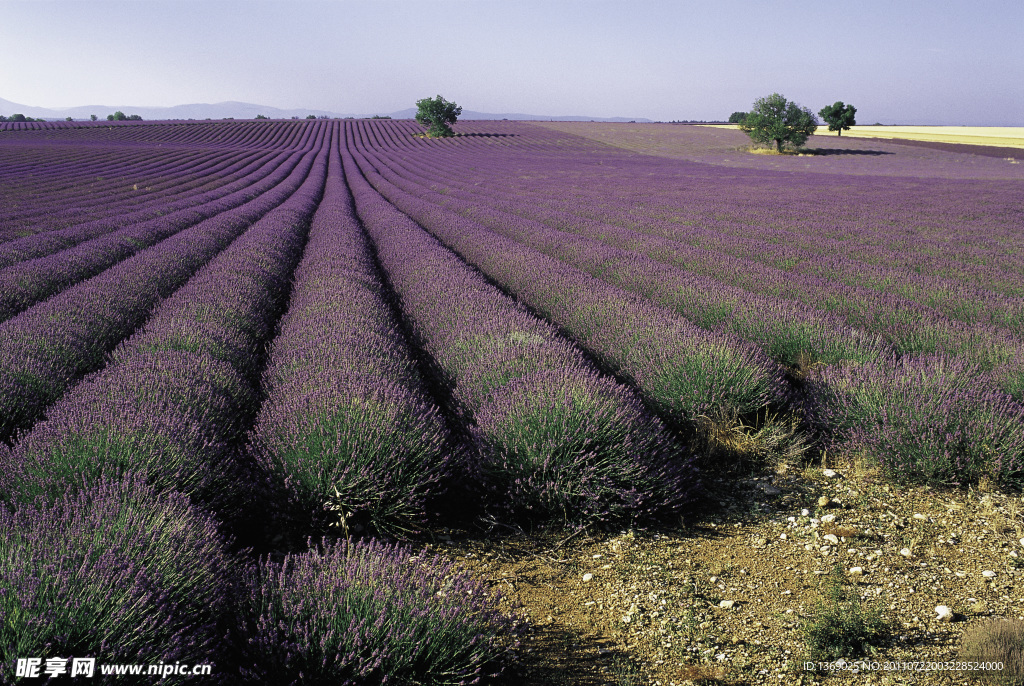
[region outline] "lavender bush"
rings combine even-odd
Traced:
[[[264,562],[247,576],[251,591],[243,633],[250,653],[242,675],[252,682],[280,684],[383,684],[387,683],[446,684],[476,683],[480,678],[499,673],[520,631],[520,621],[500,611],[500,595],[440,558],[399,545],[342,541],[276,562]]]
[[[0,660],[3,682],[12,682],[15,659],[28,656],[95,657],[98,662],[176,662],[203,663],[216,662],[227,625],[224,621],[234,566],[214,521],[194,509],[187,498],[173,492],[158,496],[137,477],[129,476],[122,482],[104,480],[89,488],[46,505],[27,506],[14,513],[0,506],[0,524],[5,534],[0,540]]]
[[[265,402],[255,429],[253,443],[258,461],[289,496],[289,516],[302,518],[308,525],[342,524],[345,529],[367,526],[378,532],[402,536],[424,522],[427,497],[435,496],[461,461],[438,410],[424,393],[421,381],[390,310],[345,185],[338,154],[334,148],[324,194],[312,222],[310,240],[295,276],[296,284],[264,377]]]
[[[899,358],[876,363],[827,367],[815,370],[808,379],[808,417],[829,439],[833,449],[856,453],[863,452],[876,459],[885,471],[898,480],[964,484],[986,477],[1001,484],[1024,482],[1024,407],[1006,395],[987,389],[977,368],[961,360],[941,358]]]
[[[127,471],[143,472],[158,489],[176,489],[230,518],[245,506],[249,479],[244,479],[234,456],[259,406],[255,385],[262,367],[261,354],[285,302],[288,278],[301,253],[309,221],[321,193],[327,165],[325,149],[320,151],[304,184],[283,203],[266,214],[157,309],[146,326],[124,341],[110,356],[110,364],[71,391],[13,448],[1,496],[29,501],[41,494],[51,498],[81,479],[113,478]]]
[[[612,516],[636,517],[675,510],[690,497],[695,480],[688,462],[659,421],[649,416],[630,392],[599,376],[576,348],[566,343],[551,326],[537,319],[502,294],[374,191],[346,152],[344,169],[359,213],[417,337],[435,361],[441,381],[451,388],[455,409],[471,427],[489,492],[486,502],[487,509],[530,521],[585,522]]]
[[[76,380],[102,366],[105,357],[116,344],[144,322],[154,304],[171,293],[254,222],[287,199],[305,179],[314,160],[307,152],[307,159],[276,187],[245,204],[199,223],[30,309],[0,324],[0,437],[8,441],[16,431],[27,428]]]

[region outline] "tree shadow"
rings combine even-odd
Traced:
[[[852,149],[830,148],[817,148],[815,149],[806,149],[806,152],[818,156],[854,155],[867,156],[872,156],[891,155],[895,153],[889,151],[871,150]]]
[[[506,133],[456,133],[455,136],[458,137],[514,137],[516,134]]]
[[[635,684],[646,683],[641,670],[630,661],[630,656],[611,640],[586,637],[557,624],[533,626],[532,634],[523,642],[528,650],[521,653],[522,659],[495,682],[502,686],[604,686],[614,681],[623,682],[622,678],[614,679],[614,675],[620,671],[635,679]],[[634,683],[631,679],[625,683]]]

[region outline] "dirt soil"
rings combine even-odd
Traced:
[[[997,618],[1024,619],[1024,500],[1018,495],[979,489],[944,489],[892,485],[870,470],[820,468],[765,474],[710,483],[709,498],[683,520],[657,530],[587,531],[560,537],[495,532],[487,538],[454,532],[438,537],[431,548],[464,564],[520,606],[533,626],[507,682],[513,684],[741,684],[976,684],[968,673],[938,669],[926,671],[892,663],[957,661],[960,657],[961,636],[966,629]],[[805,624],[815,617],[829,573],[841,574],[846,588],[855,590],[864,608],[880,608],[892,631],[872,648],[878,668],[854,672],[835,663],[809,669]],[[935,607],[950,607],[953,621],[941,621]]]

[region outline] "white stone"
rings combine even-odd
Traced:
[[[802,509],[800,514],[805,517],[809,516],[811,512],[807,509]],[[1024,544],[1024,539],[1021,539],[1021,542],[1023,546]]]
[[[592,580],[593,578],[593,574],[591,573],[585,573],[582,577],[583,582],[588,582]]]
[[[1019,541],[1020,545],[1023,546],[1024,546],[1024,538],[1021,538]]]
[[[935,611],[937,614],[937,620],[941,622],[951,622],[953,618],[954,614],[950,607],[945,605],[939,605],[935,607]]]
[[[840,476],[839,473],[831,469],[824,469],[822,473],[826,478],[836,478]]]
[[[928,520],[928,518],[925,514],[916,513],[912,516],[915,520],[926,521]]]
[[[982,576],[990,579],[995,577],[996,576],[996,572],[991,570],[987,570],[982,572]]]
[[[718,577],[716,576],[711,576],[708,580],[712,583],[716,583],[718,579]]]
[[[787,534],[783,533],[780,534],[780,539],[782,540],[786,540],[787,538]]]
[[[837,515],[831,514],[826,514],[821,517],[820,521],[823,523],[830,523],[835,521]]]
[[[864,572],[863,567],[852,567],[849,571],[851,576],[862,576]]]
[[[904,556],[904,557],[909,559],[913,555],[912,551],[908,548],[904,548],[900,550],[900,555]]]
[[[823,539],[833,545],[838,545],[839,541],[838,537],[833,534],[826,534]]]
[[[719,607],[723,609],[730,609],[734,607],[736,601],[730,600],[723,600],[719,602]]]

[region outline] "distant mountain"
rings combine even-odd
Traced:
[[[136,114],[147,120],[222,119],[228,118],[243,119],[253,119],[259,114],[275,119],[304,118],[310,114],[334,118],[371,116],[370,114],[354,115],[314,109],[282,109],[250,103],[232,101],[210,104],[190,104],[167,107],[147,107],[96,105],[61,108],[43,108],[19,104],[0,98],[0,115],[9,116],[18,112],[28,117],[56,120],[62,120],[69,116],[77,120],[88,120],[93,113],[101,120],[117,110],[129,115]],[[495,114],[464,110],[460,118],[466,120],[539,120],[554,121],[647,122],[651,120],[638,118],[632,119],[622,117],[606,118],[579,116],[553,116],[512,113]],[[413,119],[417,109],[409,108],[386,114],[395,119]]]
[[[304,117],[310,114],[318,116],[338,117],[349,116],[323,110],[311,109],[292,109],[288,110],[242,102],[224,102],[212,104],[188,104],[169,107],[147,107],[99,105],[82,106],[63,108],[45,108],[23,105],[0,99],[0,114],[8,116],[14,113],[21,113],[28,117],[50,119],[64,119],[69,116],[75,119],[87,120],[94,113],[100,120],[117,111],[121,111],[128,115],[137,114],[146,120],[221,119],[227,118],[252,119],[259,113],[272,118]]]

